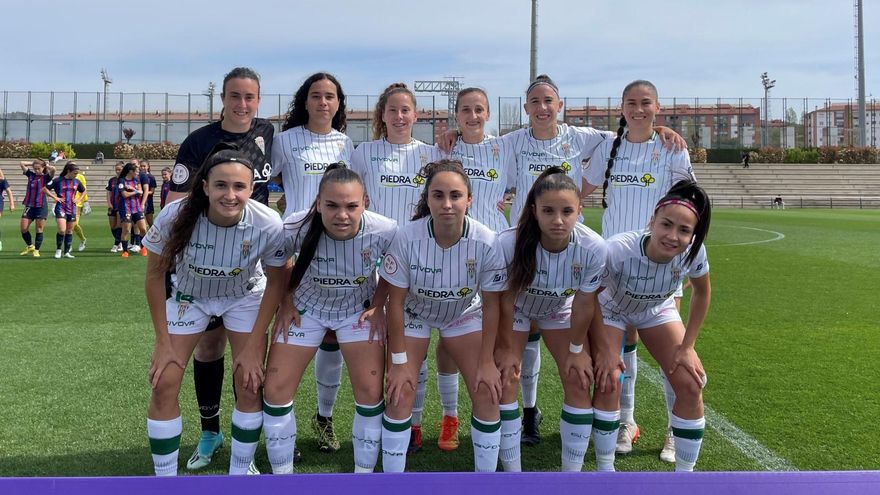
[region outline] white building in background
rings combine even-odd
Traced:
[[[852,146],[857,145],[859,131],[858,124],[858,105],[854,103],[836,103],[816,108],[805,115],[804,120],[806,128],[806,135],[807,145],[811,147],[832,146]],[[880,147],[880,104],[876,100],[866,104],[866,130],[867,146]]]

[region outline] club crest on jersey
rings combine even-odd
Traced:
[[[249,256],[251,247],[251,242],[248,240],[243,240],[241,244],[241,253],[242,257],[246,257]]]
[[[466,259],[465,262],[467,273],[468,278],[473,279],[476,277],[476,259]]]
[[[651,163],[652,165],[656,165],[659,161],[660,155],[660,151],[658,150],[654,150],[651,155]]]
[[[579,282],[581,278],[583,265],[579,263],[574,263],[573,265],[572,263],[572,268],[571,272],[572,274],[572,278]]]
[[[681,271],[680,267],[674,267],[671,272],[672,272],[672,279],[676,281],[680,280],[681,276]]]
[[[361,253],[363,266],[367,267],[371,266],[371,253],[370,249],[363,249]]]
[[[562,149],[565,154],[568,155],[570,151],[570,147],[571,148],[569,143],[563,143],[561,146]]]
[[[493,143],[491,147],[493,156],[494,158],[498,158],[500,154],[500,150],[498,145],[494,143]]]
[[[425,154],[420,154],[420,161],[423,166],[427,164],[428,162],[428,156]]]
[[[265,141],[263,137],[261,136],[257,136],[254,140],[254,142],[260,151],[261,153],[265,155]]]
[[[180,320],[182,319],[188,308],[189,303],[180,303],[178,306],[177,319]]]

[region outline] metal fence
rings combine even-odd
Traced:
[[[129,128],[135,131],[132,143],[162,142],[180,143],[192,131],[219,119],[222,105],[219,95],[153,93],[18,92],[3,90],[0,111],[0,140],[24,140],[32,142],[110,143],[124,140],[123,129]],[[856,145],[858,140],[857,103],[852,99],[773,98],[673,98],[660,98],[661,109],[656,122],[674,129],[684,136],[691,146],[710,148],[756,148],[770,146],[783,148]],[[561,119],[569,124],[616,130],[619,114],[619,97],[567,97]],[[446,96],[418,96],[418,109],[422,113],[413,133],[416,138],[432,144],[436,133],[446,128]],[[371,139],[372,109],[379,97],[371,95],[349,95],[347,100],[348,116],[348,133],[356,144]],[[522,97],[497,97],[492,103],[492,121],[487,131],[502,134],[521,127],[526,121]],[[280,129],[293,94],[263,94],[258,112],[261,117],[268,118]],[[868,101],[866,133],[868,146],[880,146],[880,101]]]

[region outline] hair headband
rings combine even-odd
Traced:
[[[528,88],[526,92],[526,96],[535,88],[540,85],[545,85],[551,88],[554,92],[558,99],[559,95],[558,88],[553,84],[547,81],[543,80],[537,80],[531,84]]]
[[[661,208],[670,205],[679,205],[683,206],[687,208],[694,213],[699,222],[700,216],[697,210],[695,205],[691,202],[687,200],[681,199],[672,198],[661,202],[656,206],[654,211],[655,213]]]

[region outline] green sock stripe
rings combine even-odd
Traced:
[[[521,417],[521,414],[519,408],[511,410],[500,410],[500,419],[503,421],[517,420],[516,419]]]
[[[323,343],[319,345],[319,349],[328,352],[332,352],[339,351],[341,347],[337,344],[329,344]]]
[[[536,333],[532,334],[530,333],[528,337],[528,342],[532,342],[539,341],[541,337],[541,335],[540,333]]]
[[[381,402],[380,404],[374,407],[364,407],[356,404],[356,413],[364,417],[374,417],[384,412],[385,408],[385,403]]]
[[[290,413],[293,409],[293,405],[283,406],[279,407],[271,406],[264,402],[263,405],[263,412],[271,416],[276,417],[284,416]]]
[[[382,423],[384,428],[389,431],[394,432],[401,432],[405,431],[410,428],[412,423],[411,418],[406,421],[402,423],[393,423],[389,421],[383,417]]]
[[[473,415],[471,418],[471,425],[479,431],[486,433],[492,433],[500,430],[501,426],[501,420],[490,424],[486,424],[477,420]]]
[[[678,428],[672,427],[673,436],[680,438],[694,440],[701,440],[704,435],[704,429],[688,429]]]
[[[637,344],[630,344],[632,345],[626,344],[628,345],[624,345],[623,350],[624,353],[629,353],[635,351],[637,348]]]
[[[258,429],[249,430],[241,428],[234,424],[232,424],[232,435],[233,439],[243,443],[257,443],[259,440],[262,431],[262,427],[256,428]]]
[[[167,455],[179,450],[181,434],[177,436],[163,439],[149,438],[150,448],[152,454],[159,455]]]
[[[568,423],[576,425],[592,425],[594,416],[593,414],[576,414],[563,410],[561,413],[560,419]]]
[[[620,425],[620,421],[607,421],[594,418],[593,421],[593,428],[602,431],[611,432],[618,429]]]

